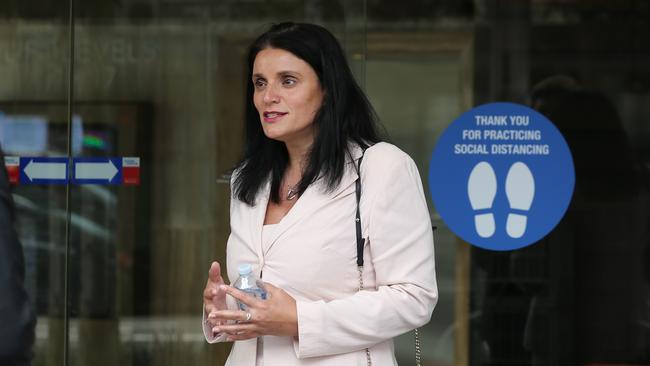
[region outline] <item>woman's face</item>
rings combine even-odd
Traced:
[[[290,52],[275,48],[267,48],[260,51],[256,56],[253,67],[252,81],[254,85],[254,103],[259,115],[265,135],[269,138],[297,146],[308,147],[313,143],[315,134],[313,122],[315,117],[321,106],[323,99],[323,92],[317,75],[310,65]]]

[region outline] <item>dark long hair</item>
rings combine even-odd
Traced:
[[[246,99],[244,156],[235,168],[238,172],[234,182],[234,195],[240,200],[250,205],[254,205],[257,194],[270,176],[271,180],[271,201],[280,202],[279,189],[283,175],[288,165],[289,159],[286,146],[283,142],[270,139],[264,134],[258,112],[253,103],[254,85],[250,78],[256,56],[262,50],[268,48],[282,49],[289,52],[308,63],[317,74],[324,95],[322,104],[314,119],[316,134],[313,144],[308,154],[306,167],[301,180],[298,184],[298,193],[302,194],[308,187],[318,179],[325,179],[327,189],[331,191],[337,187],[344,173],[346,156],[351,156],[348,146],[349,141],[365,148],[381,140],[377,131],[377,120],[376,115],[366,96],[355,81],[342,49],[335,37],[323,27],[312,24],[286,22],[271,26],[269,30],[258,37],[249,48]]]

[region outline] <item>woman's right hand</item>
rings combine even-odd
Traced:
[[[222,322],[217,320],[209,315],[218,310],[227,310],[226,299],[226,292],[221,289],[220,286],[225,284],[221,274],[220,263],[213,261],[209,270],[209,275],[204,292],[204,309],[207,321],[213,326],[222,325]]]

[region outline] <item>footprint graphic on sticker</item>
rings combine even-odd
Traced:
[[[491,212],[485,213],[481,213],[476,211],[491,209],[497,190],[497,183],[496,176],[492,167],[488,162],[479,162],[471,171],[468,181],[468,197],[473,210],[475,211],[474,222],[478,235],[484,238],[489,238],[495,233],[495,221],[494,216]]]
[[[533,201],[535,193],[535,184],[533,175],[527,165],[521,162],[516,162],[510,168],[507,174],[506,181],[506,195],[511,209],[528,212],[529,211]],[[527,217],[525,213],[509,213],[506,224],[506,231],[509,236],[513,238],[520,238],[524,235],[527,225]]]

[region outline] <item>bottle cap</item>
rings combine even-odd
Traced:
[[[251,264],[247,263],[243,264],[240,264],[238,267],[238,272],[240,276],[247,275],[248,275],[252,272],[252,268]]]

